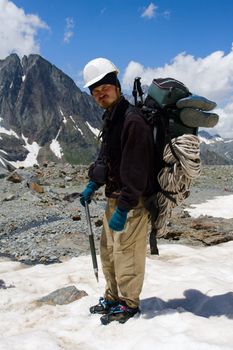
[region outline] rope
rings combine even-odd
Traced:
[[[162,235],[166,231],[167,221],[170,217],[173,208],[181,204],[190,194],[190,189],[194,179],[200,176],[201,171],[200,148],[200,142],[197,136],[188,134],[183,135],[172,139],[171,141],[173,149],[178,159],[174,156],[168,143],[164,149],[163,158],[164,160],[169,166],[163,168],[158,175],[158,181],[162,191],[157,193],[157,198],[159,210],[159,214],[154,226],[156,227],[158,236]],[[168,191],[168,196],[165,195]]]

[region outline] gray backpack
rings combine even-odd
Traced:
[[[186,86],[181,82],[173,78],[163,78],[153,79],[152,83],[149,88],[148,91],[148,95],[152,97],[158,104],[162,109],[164,106],[173,105],[179,100],[183,98],[187,97],[191,94]]]

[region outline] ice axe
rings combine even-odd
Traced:
[[[86,200],[85,203],[85,208],[86,216],[88,227],[88,232],[90,247],[92,259],[93,266],[94,272],[98,283],[98,267],[96,253],[95,245],[94,241],[94,237],[91,224],[90,215],[89,206]]]

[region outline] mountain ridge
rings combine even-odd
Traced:
[[[37,157],[37,161],[42,161],[46,159],[72,163],[86,163],[91,161],[96,156],[96,136],[93,130],[100,127],[102,111],[96,104],[93,98],[78,88],[72,79],[55,66],[40,56],[34,55],[24,56],[21,61],[16,54],[12,54],[4,60],[0,60],[0,149],[7,153],[7,160],[15,162],[24,160],[28,154],[27,145],[24,139],[27,139],[28,144],[37,143],[39,149]],[[55,153],[52,146],[55,142],[62,152]]]
[[[204,130],[200,130],[198,135],[201,142],[200,146],[201,158],[204,164],[209,165],[233,165],[233,139],[226,139],[222,138],[219,134],[212,135]]]
[[[98,151],[97,135],[102,125],[102,115],[103,111],[95,102],[92,96],[80,90],[71,78],[54,65],[39,55],[33,54],[20,59],[16,54],[12,54],[0,62],[0,162],[5,167],[10,164],[15,167],[28,166],[46,161],[51,161],[74,164],[88,164],[95,159]],[[203,163],[208,165],[224,165],[233,164],[233,140],[222,139],[220,135],[212,135],[205,130],[199,130],[201,157]],[[124,95],[132,103],[132,96]]]

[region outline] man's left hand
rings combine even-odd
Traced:
[[[127,216],[127,212],[128,211],[117,208],[116,208],[109,222],[109,228],[115,231],[122,231],[124,228],[126,222]]]

